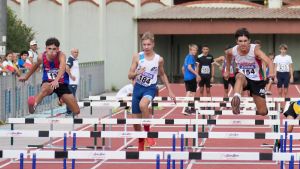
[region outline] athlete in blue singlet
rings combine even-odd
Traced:
[[[148,106],[155,96],[156,90],[157,79],[158,73],[162,81],[165,84],[166,88],[169,92],[169,96],[175,101],[175,96],[172,91],[170,87],[168,79],[163,67],[164,61],[162,57],[155,53],[153,49],[154,47],[154,36],[151,32],[146,32],[142,37],[142,45],[143,51],[139,53],[134,55],[132,59],[132,63],[127,77],[131,80],[135,79],[136,82],[134,86],[132,100],[132,108],[133,118],[149,118],[149,110]],[[143,152],[145,143],[145,139],[139,137],[139,143],[138,150]],[[146,143],[150,146],[154,145],[155,143],[154,139],[150,138],[146,138]],[[141,131],[141,125],[134,125],[135,131]],[[150,131],[150,125],[144,125],[144,130],[148,132]]]
[[[41,63],[43,67],[43,72],[41,90],[36,96],[30,96],[28,99],[28,107],[30,113],[34,113],[36,107],[43,99],[45,97],[54,93],[56,93],[59,98],[68,106],[75,115],[79,114],[80,110],[75,98],[71,92],[68,88],[69,80],[69,76],[65,71],[66,63],[66,59],[65,54],[59,51],[60,42],[55,38],[49,38],[46,42],[46,51],[39,55],[38,58],[37,63],[33,65],[32,69],[23,77],[19,78],[20,81],[24,82],[29,79],[29,77],[40,67]]]

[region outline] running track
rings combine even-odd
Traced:
[[[260,140],[252,140],[208,139],[204,141],[205,148],[201,151],[239,151],[248,152],[252,151],[259,152],[271,152],[271,149],[254,149],[259,148],[262,143],[272,143],[272,141]],[[85,169],[91,168],[92,169],[118,169],[122,166],[122,169],[155,169],[155,161],[150,160],[146,161],[138,160],[86,160],[82,161],[76,160],[76,168]],[[219,169],[230,169],[234,168],[243,169],[257,169],[261,168],[268,169],[278,169],[279,165],[269,161],[256,161],[251,164],[243,163],[239,163],[239,161],[235,164],[223,161],[197,161],[196,165],[193,160],[191,161],[185,161],[184,168]],[[270,132],[271,128],[268,126],[243,126],[245,127],[237,126],[211,126],[209,131],[228,131],[247,132],[245,131],[254,132]],[[195,118],[195,115],[189,116],[184,116],[182,113],[184,108],[173,107],[155,111],[154,118]],[[49,169],[58,168],[62,168],[62,160],[37,160],[37,168]],[[111,150],[125,150],[126,146],[131,145],[136,146],[138,142],[134,139],[128,139],[127,145],[123,145],[123,139],[112,139],[112,146]],[[185,130],[184,126],[173,125],[171,126],[163,126],[153,126],[150,131],[183,131]],[[19,168],[19,164],[18,161],[2,160],[0,163],[0,168],[11,169]],[[184,84],[172,84],[171,86],[176,96],[185,96]],[[222,85],[214,85],[211,89],[212,96],[216,96],[223,97],[223,89]],[[291,85],[289,92],[289,97],[299,97],[300,91],[297,85]],[[266,117],[256,116],[217,116],[214,118],[228,118],[232,119],[243,118],[248,118],[263,119]],[[81,138],[77,140],[77,146],[85,146],[93,144],[93,139],[85,139]],[[172,143],[171,139],[161,139],[157,141],[157,146],[171,146]],[[276,86],[273,86],[272,91],[272,97],[278,97]],[[24,168],[27,169],[31,168],[31,161],[26,159]],[[125,128],[121,125],[115,125],[112,130],[119,131]],[[113,118],[124,118],[123,112],[116,113]],[[167,92],[164,88],[160,90],[160,96],[167,96]],[[93,130],[93,126],[84,126],[79,130]],[[63,145],[62,139],[57,139],[54,145]],[[171,149],[164,148],[164,149],[155,148],[146,151],[155,150],[171,151]],[[165,161],[162,161],[161,168],[166,168]],[[68,146],[71,146],[71,139],[69,139]],[[131,149],[131,148],[126,151],[136,151],[136,149]],[[132,130],[132,126],[128,126],[128,130]],[[296,127],[295,131],[300,131],[299,127]],[[98,144],[101,144],[101,139],[98,139]],[[293,143],[299,145],[299,140]],[[72,164],[68,163],[68,168],[70,168]],[[179,168],[179,164],[177,164],[175,168]],[[97,129],[101,131],[101,126]],[[192,143],[190,139],[189,146]],[[200,127],[198,131],[202,131]],[[199,139],[199,143],[203,140]],[[176,143],[180,143],[178,139]],[[191,125],[189,130],[192,130]],[[11,147],[7,147],[8,150]],[[262,164],[264,163],[270,163],[268,164]]]

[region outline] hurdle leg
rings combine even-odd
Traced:
[[[152,111],[151,109],[152,116],[152,120],[154,117],[154,107],[152,103],[154,102],[152,100],[151,105]]]
[[[188,124],[186,124],[185,129],[186,133],[187,132],[189,131],[189,127]],[[185,146],[188,147],[188,138],[185,138]]]
[[[50,103],[51,117],[52,119],[54,116],[53,107],[52,103]],[[51,142],[53,142],[53,138],[51,136],[49,139],[49,147],[52,148],[53,147],[53,143]],[[53,131],[53,127],[54,129],[53,124],[53,120],[50,124],[50,131]]]
[[[102,149],[105,150],[105,138],[102,138]],[[102,123],[102,131],[103,131],[107,130],[104,128],[106,128],[104,123],[103,125]]]
[[[196,145],[196,138],[193,138],[193,147],[197,146]],[[193,125],[193,131],[196,132],[196,125]]]
[[[14,142],[14,138],[12,137],[11,136],[10,141],[11,146],[13,146]],[[14,124],[11,124],[11,131],[15,130],[14,129]]]
[[[127,111],[125,108],[124,113],[124,119],[127,119]],[[127,122],[124,126],[124,131],[126,134],[127,130]],[[127,137],[124,137],[124,145],[127,145]]]
[[[197,138],[196,136],[195,141],[196,143],[195,145],[198,149],[199,143],[198,131],[199,133],[198,129],[199,127],[198,120],[198,114],[196,111],[196,123],[197,121],[196,126],[196,130],[195,130],[197,134]]]
[[[97,147],[97,137],[94,137],[94,148],[96,151]],[[97,132],[97,124],[94,124],[94,132]]]
[[[90,115],[94,114],[93,113],[93,108],[94,107],[90,106]],[[89,101],[92,103],[92,100]]]
[[[108,140],[108,146],[111,150],[112,144],[112,138],[109,137]],[[112,118],[113,111],[111,108],[110,113],[110,118]],[[109,131],[112,131],[112,124],[109,124]]]

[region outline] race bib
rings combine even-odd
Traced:
[[[247,65],[245,66],[240,66],[240,68],[239,68],[243,73],[245,75],[248,77],[256,77],[257,73],[255,67],[255,65]]]
[[[142,85],[145,86],[150,86],[151,84],[151,80],[153,79],[154,75],[146,72],[142,72],[144,73],[140,74],[138,78],[137,77],[137,82]]]
[[[278,65],[279,69],[278,71],[281,72],[289,72],[289,65],[285,64],[280,64]]]
[[[201,70],[201,74],[210,74],[210,67],[208,66],[202,66]]]
[[[58,74],[58,70],[49,70],[47,73],[48,79],[51,80],[55,80],[55,78],[56,78]]]

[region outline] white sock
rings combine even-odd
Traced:
[[[239,96],[237,97],[241,98],[241,94],[237,93],[235,93],[234,96]]]

